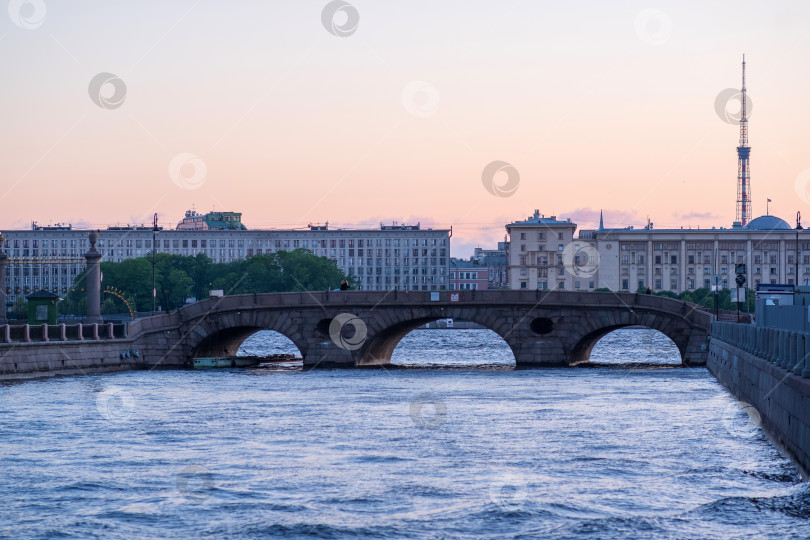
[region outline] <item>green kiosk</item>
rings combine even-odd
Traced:
[[[29,325],[40,325],[44,324],[53,325],[57,325],[57,305],[59,301],[59,295],[46,291],[37,291],[27,296],[27,313]]]

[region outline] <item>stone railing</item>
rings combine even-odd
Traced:
[[[800,332],[777,328],[770,328],[751,325],[726,322],[713,322],[711,338],[720,340],[782,368],[789,372],[810,379],[810,337],[810,333]]]
[[[123,339],[128,337],[127,323],[79,324],[68,325],[63,323],[55,325],[44,324],[40,325],[0,325],[0,344],[9,343],[24,343],[66,341],[89,341]]]

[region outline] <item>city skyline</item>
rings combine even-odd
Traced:
[[[156,211],[163,225],[176,223],[189,208],[239,211],[250,228],[294,228],[327,221],[341,227],[373,227],[393,221],[454,228],[453,256],[467,256],[476,245],[492,246],[505,235],[505,225],[535,210],[573,220],[581,228],[594,228],[603,208],[606,226],[645,225],[648,216],[658,227],[730,227],[734,219],[737,132],[732,101],[723,119],[714,102],[724,90],[739,87],[741,54],[746,53],[749,96],[753,217],[762,215],[770,197],[770,212],[787,220],[807,207],[810,155],[800,137],[810,114],[800,103],[810,85],[810,75],[798,67],[809,61],[802,24],[810,9],[785,2],[739,10],[700,6],[694,3],[608,7],[589,1],[584,11],[562,6],[495,6],[481,2],[437,6],[416,2],[407,10],[356,2],[327,20],[329,1],[293,7],[256,2],[235,8],[188,2],[134,7],[32,3],[13,16],[13,2],[0,26],[1,53],[12,84],[0,87],[7,123],[1,140],[6,151],[2,229],[27,228],[31,222],[71,222],[95,227],[118,223],[149,223]],[[516,190],[488,192],[481,179],[488,165],[499,160],[514,168],[519,178]],[[501,167],[495,182],[507,181]]]

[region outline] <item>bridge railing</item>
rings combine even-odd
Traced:
[[[72,325],[62,324],[53,325],[44,324],[40,325],[31,325],[27,324],[21,325],[0,325],[0,344],[12,344],[63,341],[88,341],[122,339],[128,338],[128,329],[126,324],[119,323],[85,324],[80,323]]]
[[[712,325],[712,338],[726,343],[780,367],[788,371],[810,379],[810,333],[793,331],[786,329],[764,327],[747,324],[715,321]]]

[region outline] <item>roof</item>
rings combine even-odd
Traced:
[[[466,261],[454,259],[450,259],[450,264],[451,268],[469,268],[482,269],[486,269],[485,267],[479,264],[473,263]]]
[[[59,295],[44,290],[40,290],[30,294],[25,297],[28,299],[58,299]]]
[[[576,228],[576,224],[570,221],[566,220],[565,221],[556,219],[556,215],[549,218],[543,217],[530,217],[529,219],[522,221],[517,221],[506,225],[506,227],[519,226],[535,226],[539,225],[552,226],[564,226]]]
[[[790,230],[792,229],[788,223],[780,218],[770,215],[765,215],[754,219],[748,223],[746,228],[750,230]]]

